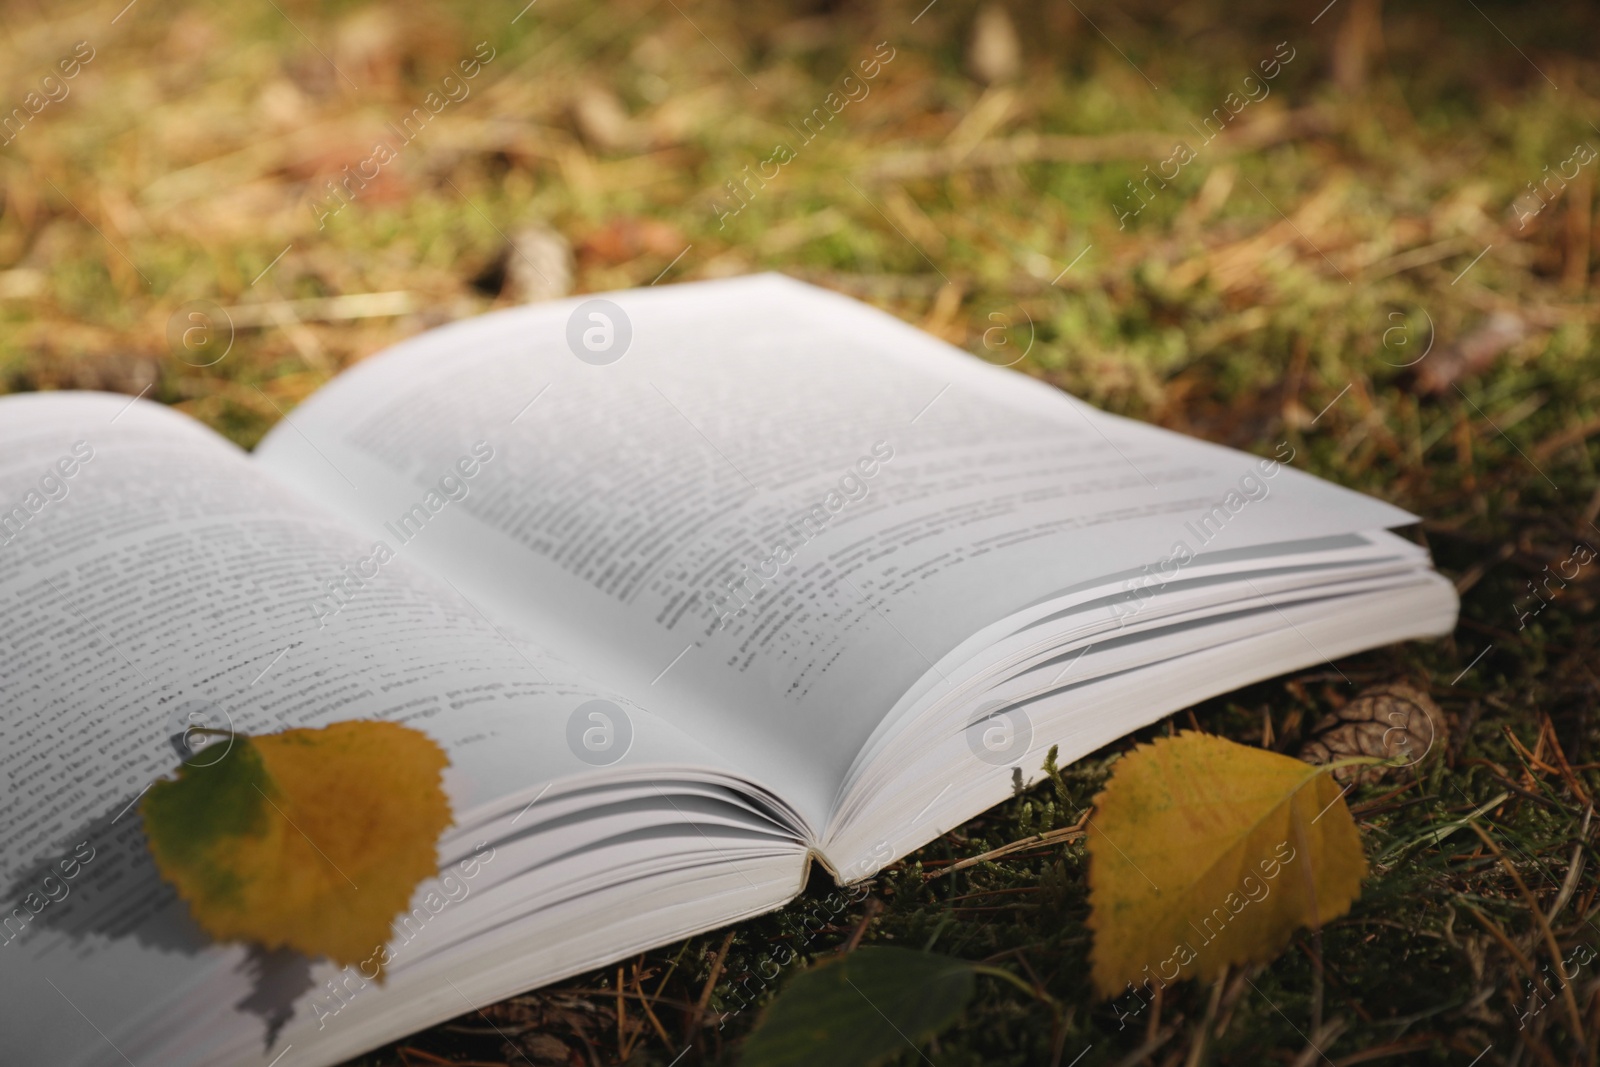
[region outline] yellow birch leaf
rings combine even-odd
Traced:
[[[436,742],[413,728],[382,721],[353,721],[259,737],[235,736],[222,759],[211,750],[180,767],[177,777],[154,784],[140,804],[147,840],[158,870],[186,902],[199,925],[218,940],[245,940],[269,948],[286,947],[345,966],[370,959],[389,939],[392,919],[406,908],[418,883],[438,872],[437,840],[452,818],[440,775],[448,760]]]
[[[1146,992],[1184,978],[1214,978],[1228,964],[1270,961],[1300,927],[1318,927],[1346,912],[1358,893],[1367,865],[1355,823],[1327,769],[1206,734],[1188,731],[1141,746],[1118,763],[1107,787],[1098,797],[1088,833],[1093,979],[1099,995],[1112,998],[1132,985]]]

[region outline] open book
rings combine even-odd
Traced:
[[[1458,603],[1421,548],[1386,531],[1414,516],[1292,469],[1292,449],[1259,458],[1102,413],[1018,373],[994,367],[857,302],[771,274],[517,308],[436,329],[361,363],[290,412],[251,456],[186,416],[146,401],[77,392],[0,399],[0,692],[7,819],[0,823],[0,1044],[9,1063],[325,1065],[503,997],[783,905],[801,891],[814,858],[844,883],[860,880],[1037,779],[1051,745],[1065,763],[1206,696],[1383,643],[1449,632]],[[196,718],[254,735],[363,717],[409,723],[443,745],[455,824],[440,841],[441,870],[394,925],[384,984],[328,962],[208,940],[148,860],[135,800],[185,756],[175,737]]]

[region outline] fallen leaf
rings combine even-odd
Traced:
[[[1532,328],[1525,318],[1515,312],[1500,310],[1492,313],[1486,321],[1454,344],[1446,346],[1430,359],[1419,364],[1414,373],[1413,390],[1428,395],[1442,394],[1459,380],[1476,376],[1489,369],[1501,354],[1530,335]]]
[[[744,1044],[741,1067],[811,1067],[822,1062],[832,1067],[868,1067],[921,1042],[954,1022],[972,995],[977,971],[972,963],[935,954],[884,946],[870,946],[827,960],[796,976],[766,1011]]]
[[[623,216],[610,220],[605,226],[583,238],[579,244],[578,255],[585,263],[611,266],[629,262],[645,253],[668,260],[682,252],[687,244],[681,232],[670,223],[646,217]]]
[[[218,940],[247,940],[268,949],[288,947],[311,957],[327,956],[342,966],[366,960],[389,940],[392,919],[407,907],[416,885],[438,871],[437,840],[452,818],[440,775],[448,760],[439,745],[420,731],[387,721],[353,721],[259,737],[235,736],[221,759],[213,755],[214,744],[181,766],[176,778],[155,783],[140,805],[148,844],[158,869],[186,902],[199,925]]]
[[[1129,985],[1162,985],[1185,977],[1213,978],[1228,964],[1272,960],[1300,926],[1317,927],[1344,913],[1358,894],[1367,865],[1354,821],[1327,769],[1206,734],[1188,731],[1141,746],[1118,763],[1110,783],[1096,799],[1088,835],[1093,980],[1101,997],[1117,996]]]

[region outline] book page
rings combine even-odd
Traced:
[[[244,453],[190,419],[157,406],[93,393],[7,398],[0,432],[0,630],[9,652],[0,663],[6,738],[0,765],[18,796],[39,788],[60,798],[37,820],[26,811],[0,825],[0,882],[16,858],[40,852],[75,822],[129,797],[180,761],[172,737],[203,717],[247,734],[363,717],[402,721],[432,735],[451,754],[451,798],[462,813],[495,798],[585,767],[565,749],[565,718],[574,703],[603,694],[570,666],[525,640],[516,642],[457,593],[398,554],[380,559],[372,544],[249,462]],[[506,754],[507,733],[527,743],[515,760]]]
[[[646,710],[599,686],[507,624],[493,622],[446,583],[415,567],[403,552],[387,553],[250,462],[243,452],[183,414],[125,397],[72,392],[0,399],[0,771],[11,799],[0,827],[0,997],[40,1026],[16,1052],[66,1061],[72,1040],[91,1050],[101,1041],[82,1018],[115,1035],[172,990],[250,986],[251,974],[298,973],[293,966],[269,968],[236,946],[214,944],[196,930],[173,889],[158,877],[144,847],[137,802],[155,780],[172,772],[196,743],[194,728],[257,734],[363,718],[402,722],[429,735],[447,751],[445,786],[461,838],[510,802],[519,806],[545,782],[551,799],[595,781],[657,769],[653,782],[698,766],[732,781],[735,770]],[[622,711],[630,732],[627,762],[608,766],[571,745],[574,714],[594,700]],[[259,999],[284,1012],[299,986],[277,1000],[266,978]],[[246,1002],[228,1025],[250,1013]]]
[[[388,536],[475,597],[491,600],[543,641],[772,784],[814,825],[825,823],[838,786],[874,726],[917,685],[940,685],[939,661],[971,634],[1059,590],[1166,558],[1180,539],[1211,551],[1378,528],[1411,521],[1403,511],[1266,461],[1100,413],[1024,376],[989,366],[859,303],[772,275],[568,300],[494,314],[427,333],[353,369],[294,411],[259,448],[258,461],[375,537]],[[492,450],[464,494],[445,481],[479,440]]]
[[[83,826],[126,810],[150,783],[182,762],[177,741],[194,726],[260,734],[354,718],[381,718],[409,724],[438,740],[451,759],[446,784],[457,816],[545,781],[590,771],[566,746],[567,719],[575,706],[609,694],[533,643],[514,640],[448,587],[396,557],[369,566],[374,546],[249,463],[243,452],[186,417],[154,405],[100,394],[28,395],[0,402],[0,605],[0,717],[6,740],[0,760],[10,796],[34,798],[0,823],[0,887],[8,886],[26,864],[74,842]],[[644,759],[689,759],[693,748],[635,707],[636,745]]]

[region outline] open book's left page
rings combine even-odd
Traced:
[[[74,1064],[145,1053],[166,1062],[232,1062],[214,1051],[231,1044],[269,1061],[280,1029],[292,1034],[331,1013],[315,1001],[333,966],[209,942],[156,872],[145,850],[137,800],[183,758],[173,739],[195,725],[256,735],[356,718],[402,722],[431,736],[449,756],[444,784],[457,822],[439,848],[447,867],[476,855],[476,885],[422,886],[458,902],[531,869],[541,856],[501,846],[501,864],[480,862],[505,840],[507,817],[537,798],[572,815],[596,789],[620,788],[621,775],[579,755],[568,742],[570,715],[589,700],[608,700],[628,718],[634,758],[625,765],[636,782],[681,766],[732,779],[732,770],[645,711],[589,681],[506,626],[490,621],[451,587],[344,526],[250,463],[241,451],[192,420],[156,405],[96,394],[18,396],[0,402],[0,598],[0,767],[9,800],[0,829],[0,886],[6,909],[0,939],[0,1036],[9,1062]],[[438,953],[475,899],[433,921],[429,940],[396,957],[389,988],[404,987],[407,965]],[[375,989],[341,1021],[346,1046],[368,1044],[385,994]],[[609,810],[624,828],[638,814],[624,803]],[[174,1034],[184,1017],[207,1020],[192,1033]],[[535,813],[510,832],[526,834],[543,817]],[[364,1037],[345,1018],[369,1015]]]

